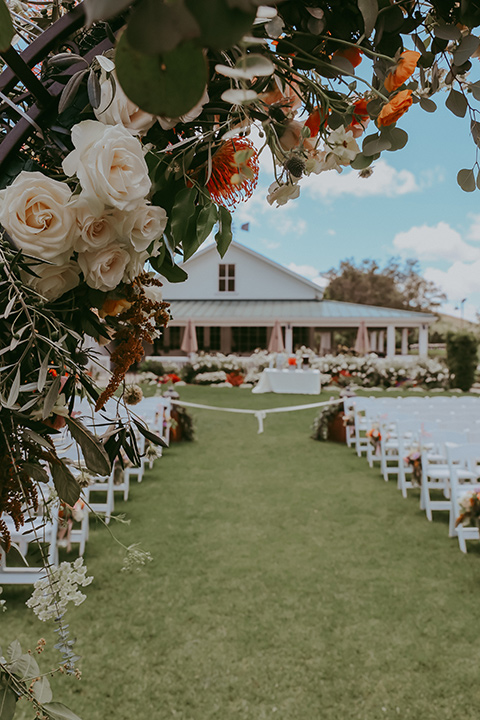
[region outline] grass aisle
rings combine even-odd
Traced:
[[[478,672],[480,652],[477,640],[480,556],[474,547],[466,558],[447,536],[447,524],[440,517],[431,525],[419,510],[416,493],[404,501],[392,482],[388,484],[344,446],[310,441],[308,432],[316,410],[268,416],[264,435],[258,435],[255,417],[196,410],[197,442],[172,446],[142,484],[133,486],[130,501],[115,508],[131,517],[131,526],[115,525],[113,530],[126,545],[139,541],[155,558],[141,573],[121,573],[122,553],[101,526],[92,531],[85,558],[89,571],[96,576],[84,605],[67,613],[81,656],[84,681],[60,681],[56,699],[68,702],[84,720],[249,719],[313,720],[448,719],[461,714],[463,720],[478,719]],[[307,396],[252,395],[249,391],[185,387],[181,399],[217,405],[260,408],[311,402]],[[9,608],[2,618],[2,646],[16,635],[52,640],[52,632],[22,606],[28,591],[4,588]]]

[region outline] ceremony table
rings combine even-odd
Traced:
[[[262,393],[271,392],[288,394],[310,394],[314,395],[320,393],[320,370],[315,370],[265,369],[261,374],[259,382],[255,388],[253,388],[252,393]]]

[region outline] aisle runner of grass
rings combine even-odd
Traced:
[[[82,660],[83,681],[59,681],[57,698],[70,704],[84,720],[157,720],[258,719],[275,717],[284,720],[374,720],[382,718],[445,719],[461,716],[463,720],[478,719],[479,618],[480,556],[474,546],[467,557],[462,556],[440,516],[431,525],[419,510],[416,493],[404,501],[392,482],[388,484],[344,446],[310,441],[308,432],[316,410],[268,416],[264,435],[258,435],[255,417],[196,410],[197,442],[172,446],[140,485],[134,484],[128,504],[117,502],[116,511],[127,513],[132,525],[114,524],[113,531],[126,546],[138,541],[155,559],[139,573],[121,573],[122,552],[99,524],[92,533],[84,560],[96,581],[87,589],[88,601],[67,614]],[[181,399],[218,405],[259,408],[311,402],[309,396],[256,396],[242,389],[182,388]],[[1,646],[17,635],[35,639],[44,635],[53,646],[52,631],[24,608],[28,590],[4,588],[9,610],[1,618]]]

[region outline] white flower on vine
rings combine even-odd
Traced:
[[[93,580],[93,576],[86,577],[87,569],[83,564],[83,558],[81,557],[72,563],[63,562],[56,568],[50,569],[49,574],[35,583],[33,593],[26,605],[31,608],[40,620],[45,621],[61,616],[65,611],[68,603],[72,601],[76,607],[86,599],[86,595],[79,591],[79,587],[87,587]]]
[[[290,199],[294,199],[298,197],[300,193],[300,186],[296,183],[292,183],[280,184],[276,181],[271,184],[268,190],[267,201],[271,206],[275,201],[278,207],[287,203]]]
[[[335,163],[346,166],[350,165],[360,151],[360,150],[351,130],[346,131],[344,127],[341,126],[331,132],[326,140],[327,158],[332,154],[335,158]]]

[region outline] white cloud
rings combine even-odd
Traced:
[[[474,305],[473,303],[465,302],[462,309],[460,302],[456,303],[445,303],[440,307],[440,312],[458,318],[465,318],[465,319],[473,322],[477,322],[477,313],[479,310],[478,306]]]
[[[321,287],[326,287],[328,280],[324,276],[320,275],[318,269],[312,266],[307,264],[299,265],[291,261],[287,266],[288,269],[302,276],[307,278]]]
[[[357,170],[348,170],[339,174],[335,171],[324,172],[319,175],[311,175],[302,181],[302,186],[314,198],[320,197],[324,199],[329,199],[344,195],[352,195],[358,197],[374,196],[378,195],[392,197],[408,194],[420,190],[414,175],[410,170],[397,170],[391,166],[384,160],[380,160],[373,165],[374,173],[368,178],[360,178]]]
[[[393,246],[404,255],[414,256],[426,260],[438,260],[472,262],[480,259],[480,249],[470,245],[463,240],[460,233],[441,220],[435,227],[426,225],[412,227],[408,231],[399,233],[394,237]]]
[[[478,242],[480,241],[480,214],[470,214],[471,222],[470,228],[468,234],[468,238],[473,241]]]
[[[247,222],[250,223],[250,226],[264,229],[268,228],[272,235],[288,235],[294,237],[304,234],[307,229],[307,222],[300,214],[300,207],[298,202],[293,201],[279,208],[269,205],[266,199],[268,188],[259,186],[251,198],[246,202],[239,205],[236,210],[234,217],[239,226]]]
[[[450,301],[457,303],[462,299],[479,291],[480,264],[480,259],[472,263],[467,263],[459,261],[455,262],[445,271],[432,267],[427,267],[423,274],[426,279],[431,281],[440,286],[443,291],[449,296]]]

